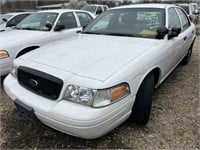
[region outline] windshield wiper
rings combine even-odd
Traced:
[[[23,27],[25,28],[21,28],[19,29],[26,30],[36,30],[38,29],[27,27]]]
[[[132,34],[122,33],[107,33],[103,32],[101,33],[95,32],[85,31],[87,32],[82,32],[80,33],[87,34],[91,34],[104,35],[118,36],[120,36],[133,37],[134,37],[136,36]]]
[[[21,28],[16,26],[14,26],[13,29],[16,29],[21,30]]]
[[[104,33],[104,35],[118,36],[123,36],[130,37],[134,37],[136,36],[132,34],[122,33]]]
[[[84,32],[84,31],[80,33],[85,34],[95,34],[100,35],[104,33],[91,32],[89,31]]]

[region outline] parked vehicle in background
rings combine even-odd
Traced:
[[[13,60],[18,57],[41,46],[63,38],[69,38],[77,34],[77,32],[81,32],[83,26],[85,26],[91,22],[94,18],[93,14],[85,11],[79,10],[70,10],[64,9],[66,10],[50,10],[37,12],[30,15],[23,20],[10,31],[8,32],[2,32],[0,35],[1,42],[0,49],[0,76],[4,75],[8,73]]]
[[[196,34],[195,25],[189,21],[187,15],[183,9],[177,6],[164,4],[137,4],[110,9],[101,15],[86,27],[79,37],[66,42],[65,41],[46,46],[22,56],[14,61],[11,72],[4,81],[5,90],[14,102],[22,114],[31,120],[40,121],[49,126],[65,133],[83,138],[90,139],[97,138],[107,133],[130,117],[130,120],[139,124],[146,124],[150,116],[154,87],[158,87],[181,61],[184,64],[189,63]]]
[[[88,11],[92,13],[96,16],[99,15],[109,9],[107,5],[102,5],[95,4],[91,5],[87,5],[81,8],[81,10],[83,10]]]
[[[17,13],[12,13],[4,14],[0,15],[0,32],[5,31],[7,27],[8,28],[15,26],[25,18],[32,13],[30,12],[21,12]]]
[[[191,3],[187,4],[183,3],[179,3],[181,4],[176,4],[179,6],[183,8],[187,13],[190,20],[191,21],[195,24],[197,24],[198,16],[198,8],[196,3]]]

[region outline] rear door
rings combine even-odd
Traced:
[[[181,57],[181,50],[183,45],[183,41],[181,40],[185,37],[184,36],[183,34],[179,34],[178,36],[167,40],[167,44],[166,45],[168,48],[168,54],[170,55],[168,64],[169,62],[170,69],[172,69],[178,62]],[[170,7],[168,10],[168,29],[170,30],[174,27],[182,28],[181,27],[181,23],[178,15],[174,7]]]
[[[192,28],[191,24],[188,18],[186,13],[180,8],[176,8],[177,11],[181,22],[182,28],[181,36],[182,40],[181,38],[183,45],[183,47],[181,51],[181,56],[183,57],[187,52],[191,45],[192,41],[192,39],[195,33],[193,29]]]

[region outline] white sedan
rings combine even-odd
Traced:
[[[37,12],[30,15],[20,22],[13,30],[5,32],[1,32],[0,35],[1,42],[0,47],[0,76],[8,74],[11,65],[14,59],[26,53],[42,46],[43,45],[50,43],[57,40],[65,38],[66,39],[75,36],[77,32],[81,32],[83,26],[85,26],[91,22],[94,18],[94,15],[86,11],[76,10],[70,10],[64,9],[62,10],[49,10]]]
[[[187,64],[190,59],[193,45],[196,36],[196,32],[194,24],[190,22],[185,11],[181,8],[173,5],[161,4],[140,4],[136,5],[125,6],[112,9],[99,16],[95,21],[88,25],[78,38],[67,42],[59,42],[52,45],[46,46],[37,51],[34,51],[19,58],[14,62],[11,74],[5,79],[4,86],[7,93],[15,103],[20,112],[29,119],[35,121],[39,120],[49,126],[65,133],[83,138],[90,139],[97,138],[109,132],[130,117],[130,120],[139,124],[145,124],[148,122],[151,110],[153,92],[155,87],[158,87],[179,63]]]

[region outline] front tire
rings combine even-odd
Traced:
[[[138,124],[147,124],[150,115],[152,103],[152,99],[154,91],[154,84],[155,78],[154,73],[150,73],[144,80],[141,85],[136,96],[135,102],[133,107],[132,109],[132,113],[130,117],[130,120]]]

